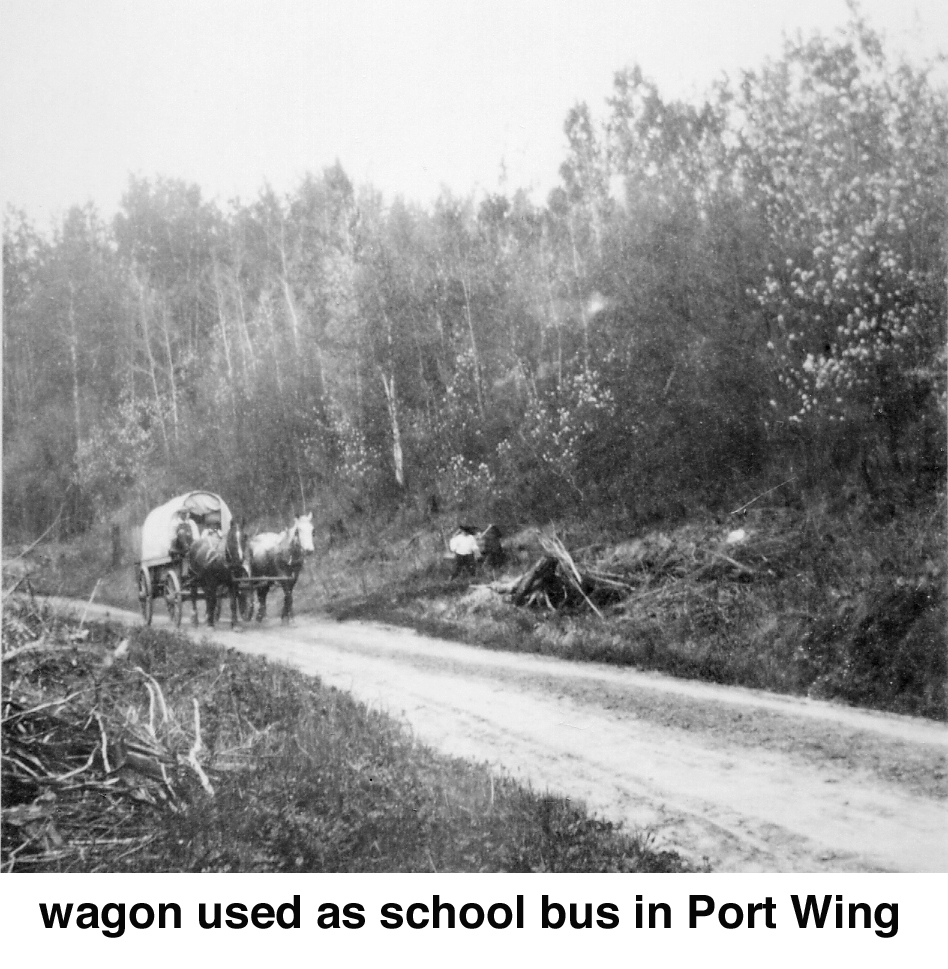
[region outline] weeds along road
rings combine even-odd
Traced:
[[[535,787],[573,797],[601,816],[653,831],[657,843],[718,871],[948,871],[948,727],[920,719],[856,710],[831,704],[670,678],[654,674],[525,654],[495,652],[425,637],[404,629],[301,616],[288,628],[273,620],[234,633],[224,624],[212,637],[218,644],[292,665],[405,722],[419,740],[447,754],[484,761]],[[94,606],[94,613],[138,623],[138,615]],[[190,633],[202,637],[208,632],[203,625]]]

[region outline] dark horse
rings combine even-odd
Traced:
[[[266,598],[274,582],[278,582],[283,589],[284,597],[281,621],[288,622],[292,618],[293,590],[305,560],[305,556],[314,553],[312,513],[295,519],[292,525],[281,533],[261,533],[248,540],[248,554],[250,573],[257,591],[258,601],[257,621],[262,622],[266,614]]]
[[[208,626],[213,627],[219,615],[218,590],[221,585],[229,590],[231,606],[231,624],[234,629],[240,626],[240,613],[238,599],[242,594],[237,580],[247,576],[244,560],[245,547],[243,525],[232,519],[227,535],[223,537],[218,531],[208,530],[190,545],[187,558],[192,577],[193,622],[197,625],[197,586],[204,588]]]

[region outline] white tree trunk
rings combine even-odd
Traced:
[[[461,281],[465,299],[465,306],[474,363],[475,377],[475,386],[479,413],[482,420],[485,415],[485,411],[482,392],[481,366],[474,332],[468,286],[466,280],[462,277]]]
[[[405,478],[403,452],[401,443],[394,375],[386,377],[385,372],[380,373],[387,402],[392,431],[392,449],[396,480],[400,488],[404,489],[406,485]]]
[[[147,299],[144,284],[136,280],[139,289],[142,335],[149,367],[149,374],[155,400],[155,407],[161,431],[166,458],[170,459],[170,449],[168,435],[157,377],[157,367],[152,350]]]
[[[77,450],[81,439],[81,420],[78,363],[78,336],[75,317],[72,286],[70,284],[70,295],[68,315],[70,329],[69,341],[72,375],[72,389],[76,446]]]

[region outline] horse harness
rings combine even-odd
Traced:
[[[304,555],[298,529],[294,528],[292,534],[288,536],[288,543],[285,551],[278,546],[274,551],[274,560],[278,568],[284,568],[291,572],[297,572],[302,568],[304,561]]]
[[[243,561],[240,556],[236,556],[232,553],[228,539],[218,529],[206,529],[195,546],[201,541],[206,540],[207,550],[207,560],[204,566],[205,570],[209,567],[217,564],[222,561],[225,568],[231,572],[238,568],[243,568]]]

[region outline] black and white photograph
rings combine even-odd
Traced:
[[[0,188],[3,204],[2,419],[2,872],[7,875],[543,875],[542,924],[559,940],[670,926],[671,908],[653,886],[736,884],[697,876],[948,874],[948,351],[948,6],[940,0],[479,0],[471,3],[273,0],[0,0]],[[836,888],[825,878],[791,896],[695,894],[674,919],[726,930],[768,928],[834,926],[880,951],[900,932],[895,896]],[[395,882],[321,879],[324,906],[293,889],[260,905],[233,905],[241,880],[200,880],[200,929],[285,938],[301,919],[349,939],[378,918],[354,888]],[[383,905],[382,929],[462,928],[454,943],[541,919],[539,894],[478,895],[469,876],[416,903]],[[34,929],[91,927],[102,948],[155,944],[165,909],[116,897],[64,907],[50,894]],[[7,878],[5,897],[48,883]]]

